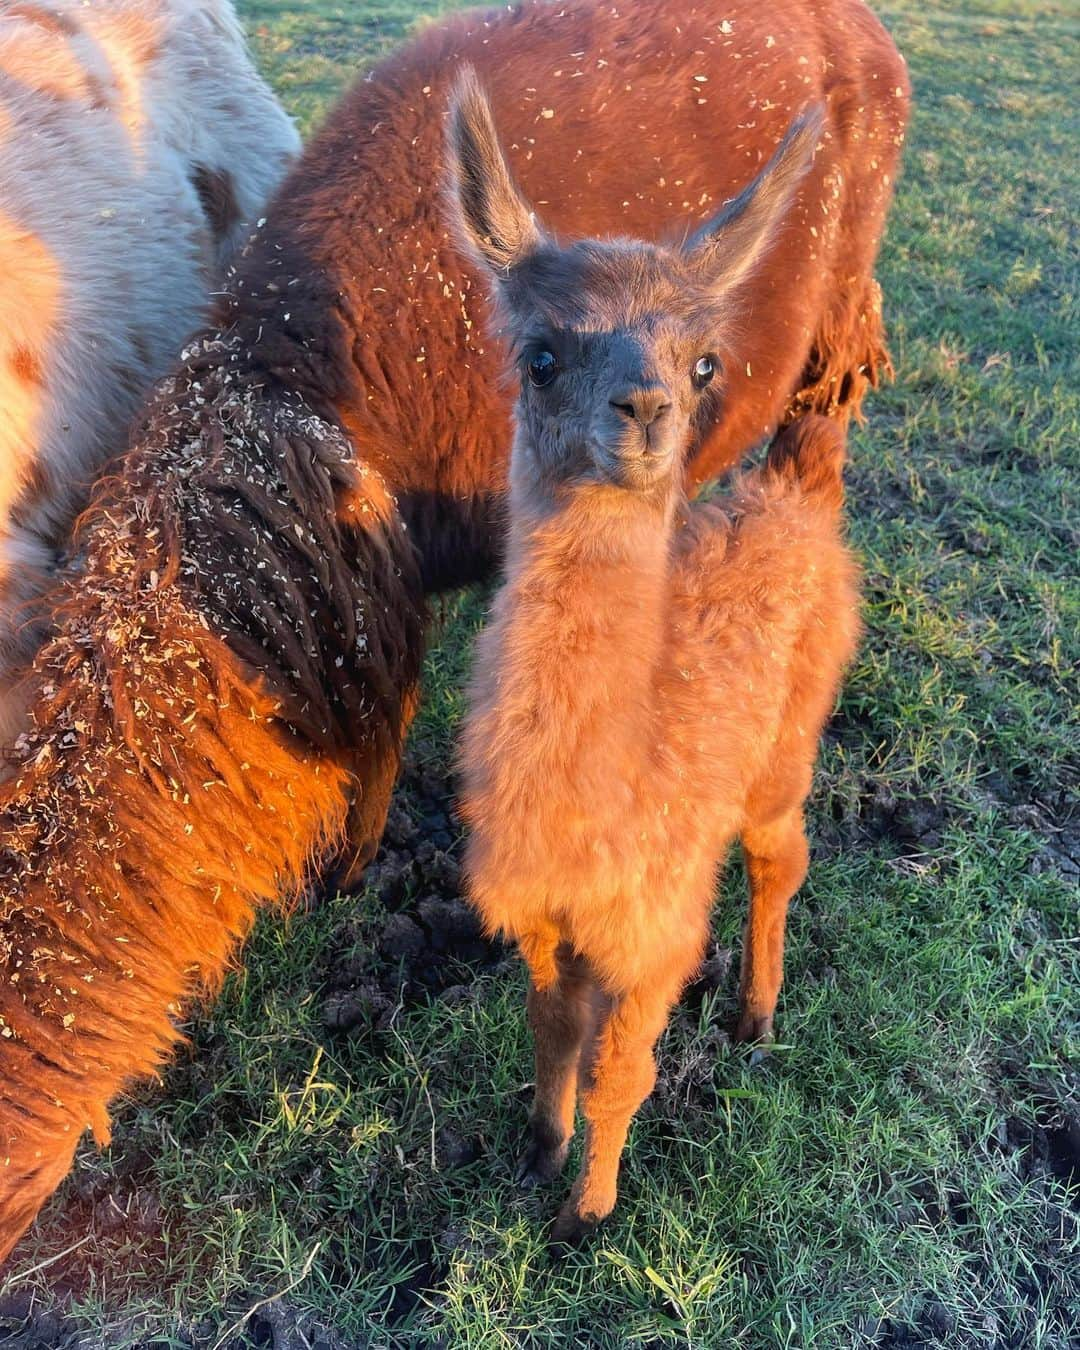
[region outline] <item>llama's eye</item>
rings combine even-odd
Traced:
[[[716,372],[716,359],[712,356],[707,354],[700,357],[696,363],[692,373],[692,381],[695,387],[700,390],[710,383]]]
[[[527,366],[528,378],[534,387],[543,388],[552,382],[559,370],[559,364],[555,355],[550,350],[539,350],[529,358]]]

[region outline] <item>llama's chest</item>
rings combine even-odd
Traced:
[[[473,710],[464,741],[463,758],[468,813],[475,828],[499,836],[527,868],[572,855],[582,876],[611,876],[641,869],[651,857],[698,846],[715,850],[736,828],[746,766],[758,756],[747,745],[744,706],[717,674],[722,658],[698,621],[667,627],[651,661],[616,660],[635,639],[620,633],[615,652],[595,642],[560,652],[538,639],[524,656],[493,626],[477,647]]]

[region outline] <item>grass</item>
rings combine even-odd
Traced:
[[[1079,198],[1073,58],[1080,24],[1071,6],[1032,0],[983,0],[950,6],[894,0],[883,11],[911,65],[918,107],[881,272],[899,380],[873,398],[869,426],[855,438],[850,514],[867,570],[867,639],[824,748],[811,817],[817,860],[792,918],[780,1049],[763,1069],[726,1044],[735,993],[730,978],[681,1008],[663,1042],[661,1088],[634,1126],[619,1211],[588,1251],[552,1268],[542,1250],[552,1196],[521,1198],[510,1179],[530,1071],[520,974],[512,964],[462,967],[454,998],[405,998],[381,1024],[331,1036],[322,1017],[327,973],[375,953],[386,916],[379,897],[340,898],[288,923],[264,921],[221,998],[191,1021],[192,1049],[120,1112],[112,1150],[81,1153],[76,1173],[17,1252],[0,1306],[67,1310],[53,1338],[112,1344],[433,1347],[824,1347],[928,1345],[1066,1350],[1080,1339],[1080,1259],[1076,1136],[1080,1129],[1080,944],[1077,937],[1077,829],[1068,812],[1077,783],[1078,499],[1077,247],[1069,216]],[[249,0],[241,6],[262,64],[307,130],[357,66],[425,20],[415,0],[364,4]],[[431,653],[414,755],[426,772],[446,774],[481,596],[451,599]],[[715,928],[720,947],[736,945],[743,895],[736,867],[725,878]]]

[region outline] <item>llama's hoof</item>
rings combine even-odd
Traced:
[[[580,1215],[569,1201],[560,1211],[551,1228],[548,1239],[548,1249],[553,1258],[560,1259],[582,1245],[599,1224],[600,1220]]]
[[[757,1043],[754,1053],[758,1058],[753,1062],[757,1062],[768,1053],[770,1046],[774,1039],[772,1016],[756,1016],[745,1012],[740,1019],[735,1034],[735,1041],[740,1044]]]
[[[568,1145],[566,1141],[556,1142],[535,1131],[531,1132],[524,1152],[519,1161],[515,1175],[517,1185],[524,1190],[531,1190],[538,1186],[549,1184],[561,1175],[567,1157]]]

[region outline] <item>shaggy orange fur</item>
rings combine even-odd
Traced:
[[[507,581],[477,647],[471,718],[463,744],[463,814],[472,830],[467,862],[471,896],[489,929],[517,940],[532,977],[529,1010],[538,1052],[529,1172],[543,1180],[560,1169],[572,1131],[579,1079],[588,1132],[585,1164],[555,1235],[564,1238],[605,1216],[614,1205],[618,1161],[630,1119],[654,1083],[653,1045],[703,954],[718,865],[732,841],[741,837],[752,896],[742,966],[740,1040],[768,1038],[781,980],[786,906],[804,878],[808,856],[801,815],[820,733],[857,636],[855,568],[841,542],[838,508],[842,431],[813,416],[780,434],[765,470],[742,479],[729,507],[685,506],[667,519],[650,504],[616,505],[581,494],[556,518],[515,537]],[[783,462],[809,464],[825,483],[825,491]]]
[[[67,582],[55,609],[56,631],[35,665],[43,688],[15,775],[0,790],[0,1260],[64,1175],[85,1128],[107,1143],[110,1103],[127,1084],[155,1070],[180,1037],[174,1022],[195,989],[215,986],[259,906],[295,896],[311,863],[341,841],[352,804],[356,839],[377,840],[416,692],[423,608],[413,552],[379,476],[357,463],[341,431],[241,366],[237,347],[220,341],[195,344],[182,375],[159,390],[144,435],[117,477],[102,483],[81,528],[82,566]]]
[[[489,930],[516,939],[530,972],[529,1014],[536,1042],[536,1095],[523,1180],[549,1180],[562,1169],[579,1094],[587,1126],[584,1164],[553,1233],[557,1241],[571,1240],[607,1214],[615,1203],[618,1163],[632,1115],[654,1084],[654,1042],[703,954],[718,865],[736,837],[742,840],[751,893],[743,963],[739,1039],[769,1039],[781,979],[785,914],[808,866],[802,813],[818,742],[858,631],[856,567],[841,537],[843,431],[833,422],[811,414],[780,433],[763,468],[740,479],[727,507],[685,502],[682,464],[692,421],[720,364],[708,351],[722,348],[729,289],[749,273],[809,160],[818,127],[812,118],[796,127],[742,202],[678,254],[624,241],[559,248],[540,232],[508,178],[481,95],[467,83],[451,120],[462,233],[473,254],[488,261],[524,369],[512,460],[507,576],[478,645],[463,752],[463,814],[471,829],[466,862],[471,896]]]

